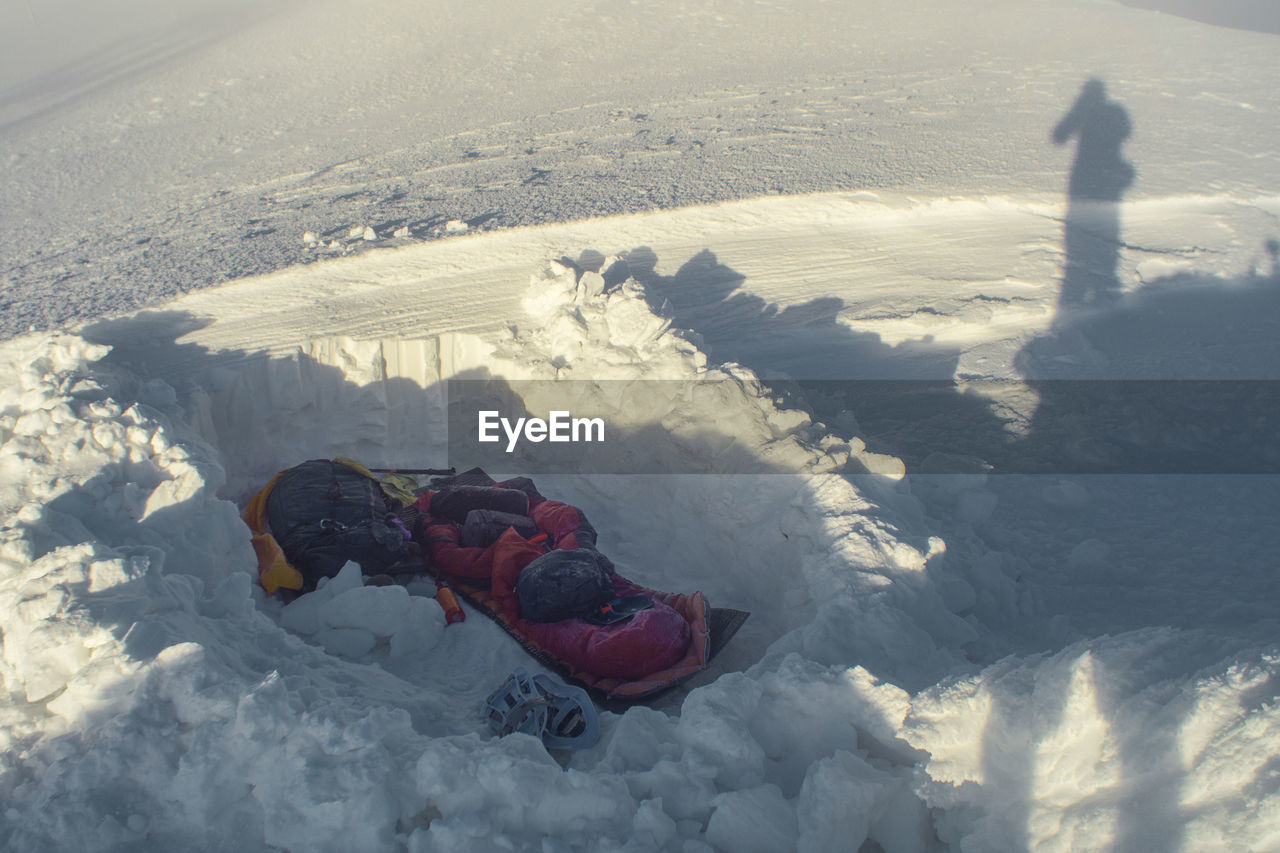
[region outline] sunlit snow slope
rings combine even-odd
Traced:
[[[194,288],[346,253],[448,235],[450,221],[483,230],[778,194],[868,190],[919,193],[921,198],[1007,196],[1061,200],[1072,151],[1050,141],[1050,131],[1091,75],[1105,80],[1129,111],[1133,132],[1126,149],[1138,172],[1128,198],[1226,194],[1248,198],[1276,191],[1274,36],[1220,29],[1103,1],[993,0],[960,15],[950,0],[761,3],[599,0],[569,9],[550,0],[470,5],[412,0],[252,4],[258,18],[227,0],[117,2],[109,15],[88,0],[58,0],[17,9],[0,35],[0,214],[0,336],[149,305]]]

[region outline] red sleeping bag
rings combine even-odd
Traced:
[[[565,670],[570,677],[609,696],[637,697],[660,691],[704,668],[708,657],[708,608],[700,593],[685,595],[650,590],[611,572],[617,596],[643,594],[653,598],[653,607],[639,611],[623,622],[598,626],[578,617],[542,623],[522,618],[515,586],[523,568],[550,549],[594,548],[595,532],[576,507],[543,498],[530,488],[527,513],[539,532],[529,540],[510,527],[487,547],[462,547],[462,527],[454,521],[431,516],[431,502],[435,493],[426,493],[417,504],[423,515],[423,530],[433,570],[454,582],[456,591],[494,618],[536,656]]]

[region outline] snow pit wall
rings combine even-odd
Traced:
[[[416,340],[331,338],[308,342],[291,355],[249,358],[233,369],[218,359],[207,374],[187,359],[188,373],[171,379],[186,390],[187,419],[218,452],[228,479],[222,493],[241,505],[275,472],[306,459],[348,456],[373,467],[471,467],[475,459],[448,457],[450,381],[495,383],[521,392],[524,411],[543,413],[568,406],[600,416],[611,432],[629,435],[624,455],[641,461],[645,475],[546,475],[521,463],[535,461],[513,453],[504,468],[485,465],[495,477],[532,473],[545,493],[581,506],[601,534],[601,546],[632,577],[656,588],[703,591],[716,604],[750,610],[753,615],[726,655],[728,668],[747,668],[784,632],[812,623],[816,602],[828,600],[843,571],[825,564],[855,561],[861,572],[903,568],[915,575],[943,548],[926,535],[910,537],[911,544],[885,540],[890,527],[863,520],[879,511],[838,470],[884,471],[889,494],[901,463],[830,436],[804,412],[781,408],[750,372],[732,365],[710,369],[698,347],[647,305],[639,286],[630,280],[606,293],[602,277],[552,264],[531,282],[525,317],[498,341],[452,332]],[[903,660],[942,662],[931,649],[904,646],[901,656],[877,639],[879,652]],[[742,469],[788,471],[777,475],[735,474]]]

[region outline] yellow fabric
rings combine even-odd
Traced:
[[[343,457],[335,457],[332,461],[343,464],[376,481],[378,479],[374,473],[358,462],[349,458]]]
[[[380,478],[368,468],[352,459],[343,457],[338,457],[331,461],[343,464],[368,477],[378,483],[384,495],[398,504],[403,508],[411,506],[416,502],[417,498],[413,491],[418,482],[412,477],[407,475],[392,473]]]
[[[384,494],[389,498],[397,502],[402,508],[412,506],[417,502],[417,495],[413,492],[417,485],[416,479],[410,475],[392,473],[382,477],[380,485]]]
[[[281,548],[269,531],[266,516],[268,496],[284,472],[279,472],[248,503],[242,517],[253,533],[252,542],[259,563],[259,580],[267,594],[274,594],[279,588],[301,590],[304,582],[302,574],[288,562]]]

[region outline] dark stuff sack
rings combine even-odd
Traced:
[[[600,562],[599,556],[595,551],[586,549],[568,550],[561,549],[551,551],[533,560],[522,570],[515,587],[522,618],[539,623],[555,622],[592,613],[614,598],[616,593],[612,578]]]
[[[526,539],[531,539],[538,535],[539,531],[533,519],[527,516],[484,509],[474,509],[467,513],[466,519],[460,529],[460,546],[465,547],[487,547],[497,540],[508,528],[514,528],[519,535]]]

